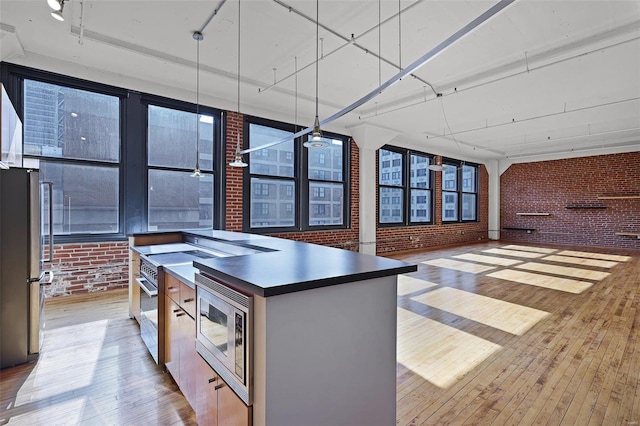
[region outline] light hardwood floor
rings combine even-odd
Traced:
[[[397,424],[402,425],[532,425],[536,424],[597,425],[640,425],[640,253],[632,251],[519,245],[493,242],[394,256],[419,265],[419,271],[400,278],[398,300]],[[194,414],[170,377],[155,365],[139,337],[138,325],[127,317],[126,292],[115,292],[46,302],[46,327],[44,353],[36,363],[0,370],[0,424],[163,424],[195,424]]]
[[[419,271],[400,278],[398,304],[397,424],[402,425],[639,425],[640,418],[640,252],[629,251],[541,246],[530,247],[503,243],[486,243],[393,257],[419,264]]]

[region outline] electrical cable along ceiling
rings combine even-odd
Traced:
[[[466,160],[511,159],[522,161],[640,149],[640,2],[630,1],[516,1],[378,94],[378,88],[501,1],[355,0],[351,1],[243,0],[241,76],[237,76],[237,1],[202,2],[194,1],[169,2],[158,0],[123,2],[65,0],[62,23],[51,18],[47,1],[3,0],[0,4],[0,60],[193,102],[195,65],[192,34],[201,29],[207,41],[200,48],[200,104],[235,111],[238,80],[242,88],[242,113],[291,123],[296,106],[299,125],[314,127],[316,79],[319,83],[318,116],[322,130],[348,134],[353,126],[366,125],[394,133],[393,143]],[[319,76],[315,75],[317,37],[319,41]],[[373,93],[363,104],[353,104]],[[337,114],[354,105],[351,111]]]

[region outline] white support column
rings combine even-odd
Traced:
[[[377,227],[376,216],[377,209],[376,200],[376,163],[375,158],[377,149],[390,142],[398,133],[368,124],[363,124],[350,128],[352,136],[359,148],[359,155],[360,159],[359,170],[359,210],[359,227],[360,253],[376,255],[376,231]]]
[[[500,177],[499,164],[498,160],[487,160],[485,164],[489,178],[488,193],[488,235],[490,240],[498,240],[500,236]]]

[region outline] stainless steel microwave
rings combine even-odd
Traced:
[[[197,287],[197,316],[196,320],[197,328],[196,349],[200,354],[248,406],[252,404],[252,364],[251,359],[253,298],[237,291],[224,284],[198,273],[195,279]]]

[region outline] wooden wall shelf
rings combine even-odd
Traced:
[[[631,199],[640,199],[640,195],[623,195],[619,196],[598,196],[597,199],[602,200],[612,200]]]
[[[640,239],[640,232],[635,233],[631,232],[615,232],[615,235],[621,236],[625,236],[634,237],[638,239]]]
[[[608,206],[600,205],[569,205],[564,207],[567,209],[606,209],[607,207]]]
[[[516,215],[523,216],[549,216],[550,214],[551,213],[543,212],[518,212],[520,213],[516,213]]]
[[[536,230],[532,228],[510,227],[504,227],[501,229],[505,230],[516,231],[523,231],[529,234]]]

